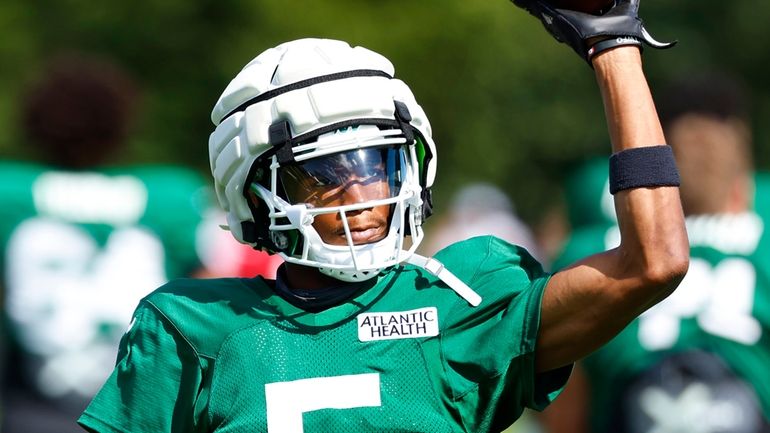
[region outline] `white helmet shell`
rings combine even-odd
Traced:
[[[228,228],[238,241],[279,253],[287,261],[333,270],[328,273],[340,279],[357,280],[362,278],[349,276],[365,270],[367,278],[373,276],[371,271],[390,266],[406,259],[416,248],[422,238],[421,224],[426,213],[427,200],[436,172],[436,151],[427,117],[406,84],[395,78],[393,64],[381,55],[362,47],[352,47],[344,42],[325,39],[299,39],[267,50],[248,63],[228,85],[213,109],[211,117],[216,127],[209,140],[210,163],[218,201],[226,212]],[[287,226],[275,222],[287,220],[287,213],[297,214],[296,206],[290,206],[275,188],[276,169],[282,163],[277,160],[275,136],[271,136],[271,127],[284,123],[291,157],[308,159],[332,152],[377,145],[389,140],[399,131],[401,143],[418,143],[422,148],[415,152],[412,144],[408,164],[413,172],[396,203],[405,214],[391,220],[391,235],[372,245],[333,248],[323,243],[308,223],[312,218],[293,221]],[[269,221],[259,219],[246,197],[257,160],[263,163],[269,158],[274,187],[258,188],[254,191],[270,210]],[[316,146],[294,146],[297,142],[308,143],[339,129],[360,125],[376,125],[382,132],[371,135],[371,129],[361,128],[356,137],[327,140]],[[282,251],[279,231],[295,230],[303,236],[304,251]],[[412,246],[405,256],[400,250],[405,232],[412,235]],[[249,227],[263,228],[269,223],[268,235],[255,238]],[[369,251],[392,250],[396,251],[372,255]],[[355,258],[356,250],[363,257]]]

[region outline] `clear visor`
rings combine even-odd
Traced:
[[[290,204],[305,203],[313,207],[326,207],[348,205],[395,197],[399,194],[402,182],[402,175],[405,164],[405,155],[401,146],[357,149],[310,159],[294,165],[279,168],[279,176],[287,195]]]

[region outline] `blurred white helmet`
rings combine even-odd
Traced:
[[[422,221],[431,214],[430,191],[436,172],[436,152],[428,119],[406,84],[394,78],[394,66],[384,57],[363,47],[352,47],[345,42],[321,39],[302,39],[285,43],[262,53],[244,67],[226,88],[212,111],[212,120],[216,127],[209,140],[210,163],[219,202],[227,214],[228,228],[237,240],[280,255],[285,261],[318,268],[324,273],[344,281],[362,281],[376,276],[381,270],[409,259],[423,238]],[[353,204],[328,206],[308,200],[294,201],[287,194],[286,183],[293,173],[311,177],[322,185],[336,176],[330,166],[370,171],[374,160],[389,184],[388,196]],[[369,244],[355,245],[346,221],[346,213],[388,204],[391,209],[389,232],[383,239]],[[346,245],[332,245],[324,242],[312,225],[316,215],[337,213],[345,226]],[[412,236],[411,246],[405,250],[404,236]],[[257,200],[247,199],[252,193]]]

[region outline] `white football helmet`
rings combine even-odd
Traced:
[[[278,254],[287,262],[320,268],[321,272],[344,281],[362,281],[376,276],[381,270],[409,259],[423,239],[422,222],[431,213],[430,190],[436,171],[436,151],[427,117],[406,84],[394,77],[394,66],[384,57],[363,47],[352,47],[345,42],[322,39],[302,39],[285,43],[262,53],[244,67],[226,88],[212,111],[212,120],[216,127],[209,140],[210,163],[219,202],[226,212],[228,228],[238,241]],[[389,167],[385,175],[390,185],[390,195],[355,204],[324,207],[317,203],[293,202],[286,192],[286,170],[291,167],[312,172],[310,162],[336,156],[380,158]],[[346,213],[382,205],[391,205],[389,232],[382,240],[355,246],[347,222]],[[329,213],[340,214],[348,244],[342,246],[325,243],[313,226],[314,216]],[[411,244],[406,248],[404,237],[412,236]],[[249,200],[250,193],[258,199]]]

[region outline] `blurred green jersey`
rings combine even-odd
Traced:
[[[80,413],[108,376],[113,366],[118,344],[137,302],[168,279],[186,275],[201,266],[195,236],[208,205],[207,185],[197,173],[187,169],[163,166],[143,166],[77,171],[65,171],[42,165],[8,161],[0,163],[0,272],[5,293],[4,312],[13,341],[13,377],[19,380],[18,386],[38,398],[58,404],[69,412]]]

